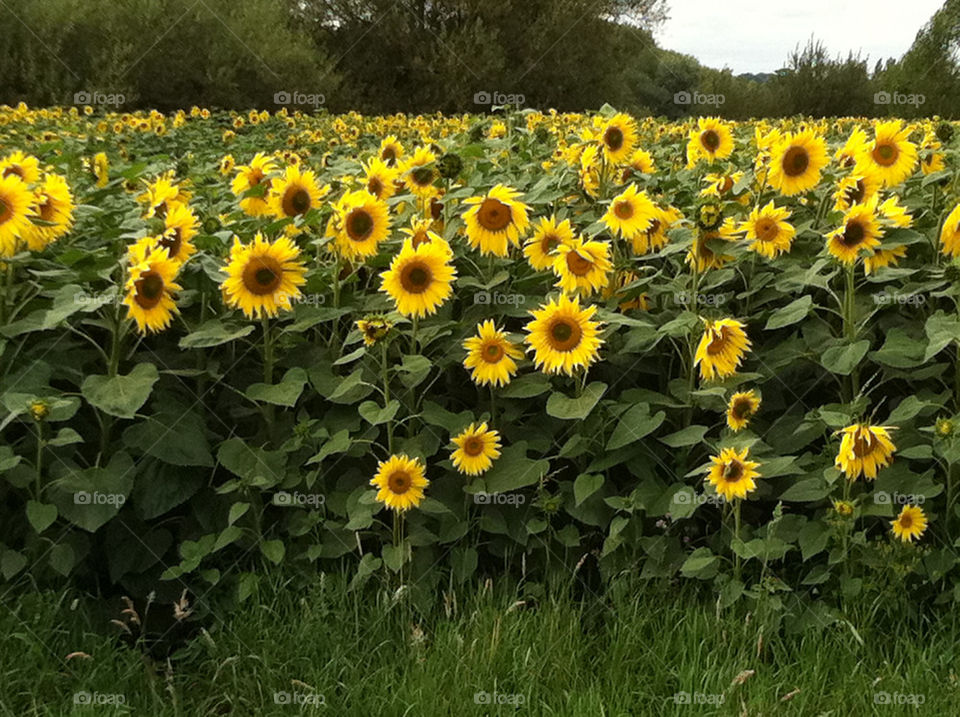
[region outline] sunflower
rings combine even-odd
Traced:
[[[425,476],[425,467],[419,459],[411,459],[406,454],[390,455],[389,460],[379,462],[377,474],[369,483],[379,489],[376,496],[376,500],[391,509],[400,512],[419,506],[424,497],[424,490],[429,483]]]
[[[100,152],[94,156],[91,169],[96,180],[96,187],[101,188],[106,186],[109,180],[109,161],[106,153]]]
[[[870,203],[863,205],[854,205],[845,214],[842,226],[827,235],[827,247],[830,253],[840,261],[847,264],[851,264],[855,262],[863,250],[874,252],[880,245],[881,228],[876,215],[876,197]]]
[[[43,225],[31,225],[23,236],[30,250],[40,251],[54,241],[68,233],[72,227],[74,206],[73,198],[67,181],[61,176],[47,173],[40,187],[35,190],[34,195],[33,211],[37,219],[47,223]]]
[[[234,155],[228,154],[222,157],[218,166],[218,170],[220,174],[226,176],[232,173],[236,165]]]
[[[829,162],[825,140],[810,128],[796,133],[789,133],[783,137],[773,150],[768,181],[777,191],[786,196],[793,196],[807,191],[815,187],[820,181],[821,171]]]
[[[636,174],[652,174],[656,173],[656,169],[653,157],[650,152],[642,149],[636,149],[631,155],[626,167],[621,171],[621,183],[628,183],[634,178]]]
[[[597,145],[591,145],[584,148],[578,159],[579,165],[578,174],[581,185],[585,193],[592,197],[596,198],[599,192],[600,178],[600,162],[598,157],[599,151]]]
[[[602,291],[601,295],[604,300],[608,301],[614,298],[618,298],[618,310],[624,313],[634,309],[649,310],[650,306],[649,297],[644,292],[631,298],[621,300],[629,287],[640,279],[639,275],[635,272],[628,270],[619,270],[611,275],[610,279]]]
[[[756,252],[770,259],[776,258],[779,254],[790,251],[791,245],[796,232],[793,226],[787,222],[792,213],[787,208],[776,208],[773,200],[761,209],[757,206],[752,210],[747,221],[741,224],[740,231],[745,232],[745,240],[752,241],[747,250]]]
[[[363,336],[364,343],[368,347],[372,347],[379,341],[386,337],[393,325],[391,321],[382,316],[371,315],[356,321],[356,326]]]
[[[167,212],[176,204],[184,203],[190,195],[184,192],[174,179],[172,172],[168,172],[151,183],[147,183],[147,188],[145,192],[137,197],[138,201],[146,205],[144,217],[148,219],[155,217],[164,218]]]
[[[705,158],[712,162],[728,158],[734,151],[734,142],[729,126],[718,118],[713,117],[699,118],[696,128],[690,133],[687,148],[688,167],[693,167],[701,158]]]
[[[728,218],[716,231],[696,231],[690,250],[687,252],[686,261],[689,265],[696,261],[697,271],[702,273],[710,269],[722,268],[726,264],[733,260],[733,256],[725,254],[716,245],[723,241],[732,241],[736,232],[735,220]],[[711,242],[715,244],[711,247]]]
[[[568,293],[581,292],[585,297],[604,288],[608,282],[608,275],[612,269],[608,242],[592,240],[585,241],[581,238],[576,238],[558,246],[553,266],[553,271],[559,279],[555,286]]]
[[[906,208],[899,203],[898,197],[895,195],[888,198],[880,204],[878,210],[881,217],[892,226],[902,228],[909,228],[912,224],[913,219]]]
[[[535,225],[533,236],[525,243],[523,251],[532,268],[539,271],[552,269],[556,256],[556,251],[558,247],[573,240],[573,229],[569,220],[565,219],[558,224],[555,214],[548,218],[539,218],[539,224]]]
[[[936,152],[930,152],[924,156],[921,162],[921,167],[922,173],[926,176],[941,171],[945,168],[945,159],[943,154]]]
[[[564,294],[557,300],[552,300],[538,309],[530,312],[535,318],[525,326],[528,333],[525,341],[535,353],[534,361],[538,369],[546,373],[556,374],[562,372],[572,376],[575,369],[587,369],[599,356],[599,348],[604,341],[599,337],[600,323],[591,320],[596,311],[595,305],[580,309],[579,297],[570,298]]]
[[[179,313],[172,293],[181,290],[181,286],[174,282],[180,266],[170,259],[166,250],[158,246],[155,237],[144,237],[129,248],[127,257],[129,269],[125,296],[122,303],[128,307],[128,317],[136,322],[138,330],[143,334],[162,331],[170,325],[174,314]]]
[[[386,239],[389,233],[390,221],[389,209],[386,203],[364,189],[344,194],[335,207],[334,221],[337,231],[335,246],[340,256],[348,260],[360,260],[377,254],[379,243]]]
[[[895,536],[904,542],[910,542],[915,539],[919,539],[927,529],[928,521],[922,509],[916,506],[910,505],[905,505],[896,519],[891,521],[892,531]]]
[[[498,330],[492,320],[487,320],[477,326],[477,336],[466,339],[462,344],[468,353],[463,363],[465,368],[472,371],[471,378],[478,385],[502,386],[508,384],[517,370],[516,359],[522,358],[522,351],[511,342],[503,331]]]
[[[378,199],[384,201],[393,196],[396,191],[396,181],[397,171],[378,158],[373,158],[363,167],[365,176],[365,190]]]
[[[34,227],[30,220],[35,214],[33,207],[34,196],[20,178],[14,174],[6,177],[0,177],[0,255],[11,256],[16,253],[20,240],[28,235]]]
[[[907,253],[907,246],[898,246],[891,249],[877,249],[873,255],[865,256],[864,261],[865,274],[869,275],[884,267],[895,266],[898,264],[900,259],[905,257]]]
[[[378,150],[378,159],[389,167],[395,167],[403,156],[404,150],[402,146],[394,135],[390,135],[383,139]]]
[[[410,240],[405,240],[400,252],[394,257],[388,270],[383,272],[381,291],[388,293],[395,302],[397,311],[407,317],[420,317],[435,313],[442,304],[449,298],[452,292],[452,282],[456,275],[456,270],[449,262],[447,250],[433,242],[421,244],[415,248]]]
[[[940,236],[940,241],[942,245],[942,253],[955,258],[960,255],[960,203],[951,212],[944,222]],[[2,221],[0,221],[0,240],[2,240]]]
[[[700,196],[706,197],[711,196],[720,198],[732,191],[738,182],[743,178],[745,172],[739,171],[730,174],[720,173],[709,173],[704,176],[703,181],[708,185],[700,191]]]
[[[191,209],[186,204],[176,204],[168,211],[164,219],[165,228],[158,241],[160,247],[167,249],[171,259],[180,264],[184,262],[197,251],[190,239],[198,234],[199,221]]]
[[[422,200],[427,200],[434,196],[438,190],[434,183],[440,177],[435,167],[436,155],[426,147],[420,147],[415,152],[413,156],[401,165],[400,174],[409,191]]]
[[[745,331],[745,325],[734,319],[723,319],[715,321],[704,320],[705,330],[695,354],[695,364],[700,366],[701,379],[708,380],[716,378],[724,378],[734,375],[742,362],[745,354],[751,347],[751,343]]]
[[[885,122],[877,122],[874,127],[875,135],[874,141],[863,146],[857,160],[875,171],[885,187],[894,186],[904,181],[913,173],[918,157],[917,147],[909,141],[910,127],[903,127],[903,120],[892,120]]]
[[[451,459],[454,466],[460,473],[473,476],[480,475],[491,468],[494,460],[500,456],[500,435],[498,431],[489,429],[486,422],[478,424],[472,424],[458,435],[452,438],[452,442],[458,447],[451,455]]]
[[[13,152],[9,155],[0,161],[0,178],[4,178],[12,176],[19,177],[24,183],[29,185],[37,182],[40,177],[39,159],[18,150]]]
[[[234,195],[241,198],[240,207],[246,214],[256,217],[270,214],[270,205],[266,198],[266,191],[260,190],[258,195],[244,196],[249,192],[263,185],[263,189],[269,190],[270,181],[267,177],[278,168],[273,159],[262,152],[258,152],[248,164],[236,167],[237,173],[232,182],[231,189]]]
[[[224,268],[228,278],[220,285],[227,305],[232,308],[240,308],[247,318],[266,316],[276,317],[281,309],[287,311],[292,310],[291,301],[300,297],[300,286],[304,284],[306,269],[299,259],[299,250],[289,237],[282,237],[271,243],[259,231],[251,243],[244,245],[235,235],[228,265]]]
[[[667,231],[678,221],[682,218],[682,214],[673,207],[662,208],[655,205],[654,217],[645,231],[637,232],[630,240],[634,254],[641,256],[653,250],[658,250],[664,247],[669,241]]]
[[[727,424],[732,431],[737,432],[747,427],[751,419],[756,413],[760,406],[761,400],[756,394],[754,390],[750,390],[745,392],[737,392],[732,395],[729,402],[726,417]]]
[[[463,215],[466,235],[471,248],[480,249],[481,253],[503,257],[507,256],[510,244],[519,245],[521,237],[527,232],[529,225],[528,212],[530,208],[518,200],[520,192],[499,183],[484,196],[468,198],[464,203],[471,206]]]
[[[430,219],[424,219],[416,217],[412,219],[409,227],[400,228],[400,232],[408,236],[414,248],[426,243],[431,243],[435,244],[445,252],[447,257],[447,261],[452,261],[454,257],[453,251],[448,242],[433,230],[432,231],[433,223]]]
[[[841,167],[846,167],[853,166],[862,152],[864,148],[868,143],[868,137],[866,132],[861,128],[857,126],[853,131],[842,147],[835,153],[835,158]]]
[[[890,437],[890,427],[872,426],[858,423],[846,427],[839,432],[842,436],[840,448],[835,460],[835,466],[844,473],[849,480],[855,480],[862,475],[873,481],[877,476],[878,470],[889,465],[896,448]]]
[[[600,136],[600,143],[608,163],[615,165],[623,163],[631,154],[637,141],[636,123],[633,118],[623,113],[618,113],[603,126]]]
[[[751,492],[757,489],[755,479],[762,476],[756,469],[761,465],[757,462],[748,460],[749,448],[745,447],[739,454],[734,448],[726,448],[722,449],[719,456],[711,456],[712,465],[707,477],[708,482],[713,485],[719,495],[723,496],[728,503],[737,498],[743,499]]]
[[[868,203],[879,192],[882,183],[876,173],[863,166],[858,165],[850,176],[845,177],[838,182],[837,188],[833,195],[835,202],[834,211],[848,211],[852,205]]]
[[[272,182],[268,198],[273,216],[279,219],[301,217],[312,210],[318,209],[323,199],[330,191],[329,185],[319,185],[315,172],[311,170],[302,171],[298,165],[287,166],[282,176]]]
[[[613,199],[607,211],[602,218],[602,223],[614,234],[630,240],[639,233],[647,231],[657,217],[657,207],[649,198],[644,191],[638,191],[635,184],[630,184],[623,192]]]

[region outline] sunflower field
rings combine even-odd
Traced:
[[[0,564],[4,580],[74,581],[138,595],[225,589],[241,600],[253,593],[265,565],[350,573],[355,589],[372,580],[406,587],[415,600],[433,601],[439,589],[508,573],[535,587],[595,559],[603,574],[703,581],[724,605],[763,594],[800,617],[815,598],[910,592],[934,603],[960,601],[957,414],[960,409],[960,161],[953,122],[857,119],[729,122],[703,117],[678,122],[633,118],[606,106],[593,115],[523,112],[489,115],[382,116],[252,112],[103,113],[87,108],[36,109],[0,107]]]

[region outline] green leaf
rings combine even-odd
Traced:
[[[45,504],[40,503],[34,500],[28,500],[26,507],[27,518],[37,534],[41,534],[55,521],[58,516],[58,512],[55,505]]]
[[[391,400],[387,406],[383,407],[373,401],[365,401],[358,406],[358,412],[366,421],[375,426],[385,423],[393,419],[399,410],[401,404],[396,400]]]
[[[599,490],[603,484],[605,479],[602,474],[582,474],[574,481],[574,489],[575,505],[578,506],[585,500]]]
[[[484,481],[487,493],[496,493],[512,491],[538,482],[549,470],[549,461],[543,459],[539,460],[530,459],[526,456],[527,444],[524,440],[503,449],[501,456],[495,461],[493,466],[484,476]]]
[[[141,363],[134,367],[130,374],[123,376],[90,375],[83,382],[81,392],[90,404],[107,414],[122,418],[134,418],[136,413],[148,399],[159,376],[155,365],[148,363]]]
[[[850,374],[863,359],[870,348],[870,340],[862,340],[851,344],[832,347],[824,351],[821,357],[821,363],[828,370],[833,373],[845,376]]]
[[[824,498],[830,493],[831,489],[820,477],[812,477],[797,481],[796,483],[788,488],[781,494],[780,499],[784,501],[793,502],[808,502],[820,500]]]
[[[206,322],[196,330],[181,338],[179,345],[181,349],[191,349],[208,348],[228,343],[251,334],[256,329],[252,324],[236,327],[225,326],[218,318]]]
[[[642,439],[657,429],[664,422],[666,415],[664,411],[658,411],[655,415],[650,415],[650,405],[646,403],[641,403],[630,408],[622,415],[606,446],[606,451],[612,451]]]
[[[393,572],[399,572],[405,561],[405,556],[407,552],[404,545],[395,546],[388,544],[383,546],[381,556],[386,567]]]
[[[294,407],[308,381],[306,371],[298,366],[288,370],[284,375],[280,383],[270,385],[263,383],[257,383],[249,386],[246,392],[247,397],[255,401],[288,407]]]
[[[797,323],[806,317],[813,305],[813,301],[811,295],[806,295],[773,312],[768,319],[765,330],[770,330],[782,328]]]
[[[251,504],[244,502],[237,502],[231,506],[228,517],[228,525],[232,525],[241,517],[248,512]]]
[[[348,428],[340,431],[326,441],[317,454],[307,461],[307,465],[319,463],[329,456],[347,451],[352,444],[352,440]]]
[[[21,571],[27,564],[27,558],[19,552],[9,549],[4,551],[0,557],[0,571],[5,579],[9,580]]]
[[[694,445],[702,441],[707,430],[707,426],[697,425],[693,425],[669,435],[661,438],[659,440],[669,446],[675,448],[686,446]]]
[[[600,382],[593,382],[584,389],[581,396],[572,398],[558,392],[552,393],[547,402],[546,409],[548,415],[563,420],[583,420],[589,415],[607,389],[607,384]]]
[[[960,320],[954,316],[947,316],[941,311],[937,311],[934,315],[929,317],[925,325],[925,331],[929,341],[923,361],[928,361],[934,356],[953,342],[960,342]]]
[[[123,442],[127,446],[172,465],[209,467],[214,465],[203,421],[198,415],[190,411],[182,411],[178,408],[167,407],[156,414],[127,428],[123,434]]]
[[[500,390],[500,395],[509,398],[531,398],[542,394],[550,390],[551,386],[548,378],[542,374],[538,373],[519,377],[510,382],[506,387]]]
[[[717,572],[719,558],[709,548],[703,547],[697,549],[688,556],[681,567],[681,572],[685,577],[692,578],[696,578],[704,580],[712,578]]]
[[[106,467],[93,467],[80,472],[73,472],[50,486],[50,499],[57,506],[59,515],[92,534],[118,513],[130,494],[134,484],[135,465],[129,454],[125,452],[117,452]]]
[[[65,577],[69,575],[75,565],[76,557],[75,552],[70,544],[62,543],[56,545],[51,548],[49,558],[49,564],[57,573]]]
[[[257,447],[249,447],[242,439],[232,438],[222,443],[218,451],[218,459],[223,466],[249,484],[263,488],[272,487],[280,483],[284,476],[286,460],[286,454],[280,451],[270,451]]]

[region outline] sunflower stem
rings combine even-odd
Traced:
[[[734,526],[734,542],[740,542],[741,518],[741,499],[735,499],[733,508],[735,525]],[[734,554],[735,570],[735,579],[740,580],[741,574],[741,559],[739,553],[733,550]]]
[[[688,349],[688,370],[687,395],[686,399],[689,405],[684,414],[683,426],[687,427],[691,424],[693,416],[693,404],[692,395],[696,385],[696,360],[697,340],[691,331],[690,341]],[[688,305],[692,305],[694,313],[697,313],[698,299],[700,276],[698,261],[698,257],[694,256],[691,265],[691,294],[688,298]]]
[[[262,316],[263,338],[264,347],[263,350],[263,380],[265,384],[269,386],[273,384],[274,348],[271,328],[268,315],[265,312]],[[268,435],[273,432],[275,415],[273,404],[268,404],[263,406],[264,412],[264,417]]]
[[[856,305],[855,300],[855,263],[850,263],[847,267],[845,273],[844,318],[844,336],[851,344],[856,340],[857,330],[855,312]],[[850,374],[850,400],[852,404],[856,400],[859,392],[859,371],[855,366]]]
[[[12,262],[5,262],[1,283],[3,288],[2,294],[0,294],[0,325],[5,325],[8,317],[8,306],[10,299],[11,288],[13,284],[13,277],[14,271]]]
[[[36,473],[36,477],[35,500],[41,501],[42,487],[42,460],[45,444],[43,436],[43,425],[42,421],[36,421],[36,430],[37,446],[35,463]]]
[[[496,426],[496,406],[495,391],[492,383],[489,388],[490,394],[490,424],[491,428]]]
[[[381,377],[383,385],[384,404],[385,410],[389,408],[390,399],[387,344],[386,340],[381,340]],[[393,420],[391,417],[387,422],[388,451],[392,456],[393,452]]]

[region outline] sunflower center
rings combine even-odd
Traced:
[[[463,446],[463,450],[468,456],[473,457],[482,455],[484,451],[484,441],[478,436],[470,436],[465,442]]]
[[[722,353],[727,348],[727,331],[726,327],[722,327],[719,331],[714,331],[713,337],[707,347],[707,353],[712,356]]]
[[[4,178],[15,175],[21,178],[21,179],[25,179],[25,175],[24,170],[20,167],[16,165],[11,165],[4,170],[2,176]]]
[[[733,177],[725,176],[722,180],[718,188],[721,193],[725,193],[731,190],[734,185]]]
[[[164,287],[164,282],[161,276],[156,272],[151,270],[143,273],[135,283],[136,294],[135,299],[139,306],[148,310],[153,308],[159,304],[163,295]]]
[[[252,169],[248,174],[248,183],[250,187],[254,187],[258,185],[262,180],[264,176],[261,170],[257,169]]]
[[[856,247],[865,240],[865,231],[863,225],[856,221],[852,221],[847,224],[843,235],[842,242],[846,247]]]
[[[293,187],[288,189],[283,198],[282,205],[285,215],[292,216],[305,214],[310,209],[311,203],[311,199],[307,190],[301,187]]]
[[[716,152],[721,143],[720,137],[716,131],[711,129],[712,130],[707,130],[701,133],[700,140],[703,146],[710,152]]]
[[[616,127],[609,127],[604,134],[604,143],[613,151],[617,151],[621,149],[624,143],[624,136],[622,131]]]
[[[845,197],[848,203],[853,204],[857,204],[861,202],[865,195],[866,188],[863,180],[861,179],[857,181],[856,186],[848,188],[845,194]]]
[[[810,158],[806,148],[795,146],[787,150],[782,161],[782,167],[785,175],[789,177],[795,177],[804,174],[810,165]]]
[[[724,480],[729,483],[736,483],[743,477],[744,473],[743,465],[739,461],[733,460],[725,466],[723,473]]]
[[[752,413],[752,406],[749,400],[741,399],[734,403],[731,411],[734,417],[738,419],[742,419],[748,416]]]
[[[393,165],[396,160],[396,152],[394,148],[388,146],[382,151],[381,156],[382,160],[389,165]]]
[[[905,530],[909,530],[913,525],[913,518],[909,515],[903,515],[900,519],[900,527]]]
[[[559,238],[555,235],[547,233],[542,238],[540,243],[541,251],[545,254],[549,253],[556,246],[560,243]]]
[[[355,209],[348,217],[346,222],[347,234],[352,240],[360,242],[365,240],[371,235],[375,224],[373,219],[365,209]]]
[[[497,363],[504,357],[504,351],[502,346],[498,343],[493,343],[493,342],[486,345],[483,349],[481,356],[485,362],[493,364]]]
[[[769,242],[775,240],[777,237],[779,232],[776,222],[768,218],[757,221],[756,228],[755,230],[758,240],[765,242]]]
[[[499,200],[492,198],[486,198],[481,205],[477,216],[479,224],[485,229],[492,232],[498,232],[502,231],[509,226],[512,220],[511,208]]]
[[[427,231],[423,230],[419,230],[411,237],[411,243],[414,249],[422,244],[430,241],[428,235]]]
[[[388,479],[388,484],[391,491],[395,494],[401,495],[407,492],[412,487],[412,480],[410,475],[404,471],[396,471],[391,473]]]
[[[182,243],[181,229],[178,226],[168,233],[162,236],[158,242],[159,246],[167,250],[169,257],[173,258],[179,255]]]
[[[634,209],[632,203],[624,200],[615,203],[614,208],[614,212],[617,217],[622,220],[628,220],[634,215]]]
[[[39,215],[40,219],[44,221],[53,221],[54,217],[55,209],[53,201],[48,195],[42,203],[38,205]],[[0,215],[1,217],[4,211],[0,210]]]
[[[888,167],[896,163],[900,153],[899,149],[895,145],[888,143],[883,143],[876,146],[872,152],[872,156],[875,162],[881,166]]]
[[[267,256],[253,258],[249,261],[243,272],[243,282],[246,289],[251,293],[260,296],[274,293],[280,286],[283,274],[282,267],[276,259]]]
[[[588,274],[594,266],[593,262],[586,258],[576,251],[569,251],[566,256],[566,260],[567,266],[571,273],[577,276],[584,276]]]
[[[376,177],[369,178],[367,185],[367,190],[375,196],[379,197],[384,190],[383,184],[380,179]]]
[[[572,350],[580,344],[583,332],[578,323],[566,318],[558,318],[552,324],[549,329],[549,342],[552,349],[561,352],[567,352]]]
[[[862,458],[873,452],[873,443],[872,438],[869,433],[865,437],[858,435],[854,442],[853,447],[854,455],[858,458]]]
[[[415,261],[407,265],[402,269],[400,279],[401,285],[407,293],[418,294],[424,293],[430,286],[433,278],[433,274],[429,266],[423,262],[419,261]]]

